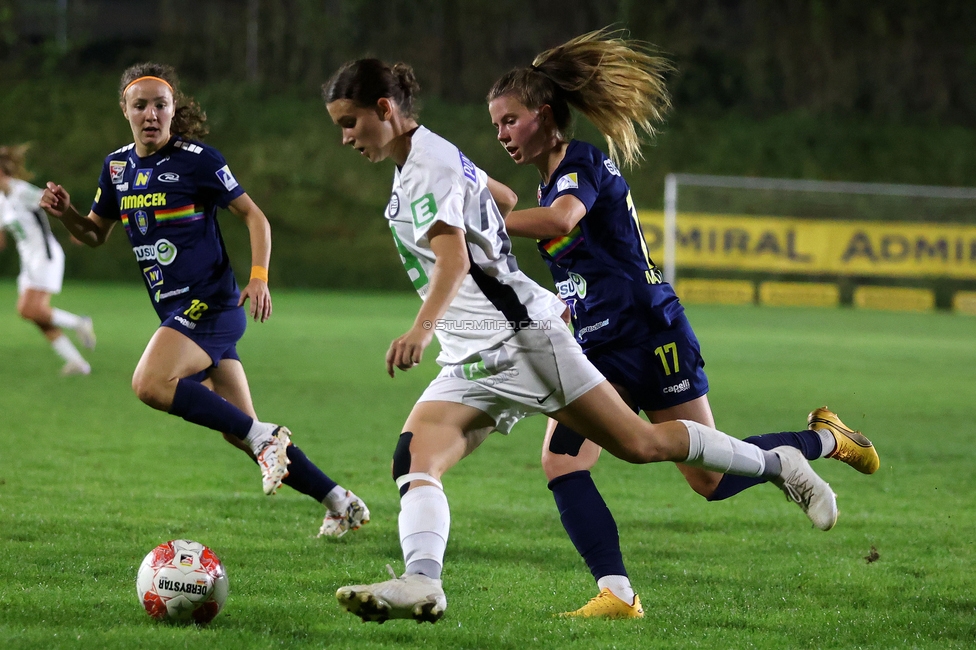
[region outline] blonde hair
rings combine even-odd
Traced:
[[[25,144],[6,146],[0,146],[0,170],[7,176],[23,180],[29,180],[34,176],[25,168],[26,154],[30,147],[30,144]]]
[[[132,83],[146,77],[158,79],[170,87],[175,105],[175,112],[170,126],[172,133],[194,140],[202,140],[209,132],[209,127],[206,123],[207,115],[193,98],[183,94],[179,88],[179,81],[175,70],[172,66],[150,62],[146,62],[131,66],[123,72],[119,87],[119,101],[124,104],[126,91]]]
[[[673,69],[669,61],[657,53],[653,46],[644,42],[622,38],[620,32],[604,28],[580,36],[536,56],[530,67],[512,70],[497,81],[488,94],[488,101],[504,95],[512,95],[528,108],[550,105],[560,135],[565,135],[572,123],[570,106],[574,107],[593,123],[606,139],[611,159],[631,166],[642,158],[640,130],[652,138],[658,131],[655,125],[662,122],[671,105],[670,97],[665,84],[665,75]]]

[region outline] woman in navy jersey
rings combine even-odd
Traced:
[[[219,151],[199,141],[207,134],[206,117],[198,105],[179,91],[175,71],[169,66],[145,62],[127,69],[121,79],[118,103],[131,128],[134,141],[106,156],[92,208],[85,217],[75,209],[65,188],[49,181],[40,206],[64,224],[74,237],[94,248],[104,243],[118,222],[122,222],[161,325],[148,344],[134,372],[132,386],[139,399],[151,406],[222,433],[226,440],[256,460],[261,470],[264,493],[272,495],[283,482],[323,503],[328,510],[320,534],[338,536],[368,521],[369,513],[362,501],[321,472],[292,442],[287,428],[258,420],[236,346],[246,327],[245,302],[253,320],[264,322],[273,312],[267,273],[271,248],[270,226],[264,214],[239,185]],[[249,282],[242,291],[236,283],[216,218],[218,208],[227,208],[247,226],[250,237],[252,266]]]
[[[653,423],[684,419],[715,427],[707,397],[708,385],[698,341],[676,295],[649,256],[629,188],[614,159],[631,166],[641,157],[639,129],[651,136],[670,104],[663,79],[670,65],[638,42],[617,39],[606,29],[586,34],[537,56],[530,67],[512,70],[495,83],[488,95],[489,111],[498,139],[518,165],[535,165],[541,176],[537,207],[508,213],[505,224],[509,234],[534,238],[551,272],[560,297],[569,307],[576,338],[588,357],[633,409],[644,411]],[[542,463],[566,530],[596,579],[601,593],[569,616],[640,617],[640,604],[624,568],[616,525],[589,473],[602,448],[564,425],[550,419],[543,448]],[[846,426],[824,407],[809,414],[808,431],[752,437],[748,441],[767,450],[786,445],[800,449],[808,460],[831,455],[868,474],[876,470],[880,461],[869,440]],[[693,490],[710,500],[722,500],[765,480],[677,464]],[[588,143],[569,138],[573,106],[605,135],[611,156]]]

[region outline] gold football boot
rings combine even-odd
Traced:
[[[633,606],[618,598],[609,588],[603,588],[598,595],[589,600],[585,605],[575,611],[562,613],[561,617],[577,617],[613,619],[636,618],[643,618],[644,614],[639,597],[635,594]]]
[[[880,460],[877,452],[871,441],[861,433],[846,426],[837,415],[824,406],[816,409],[808,415],[808,425],[811,430],[825,430],[833,435],[836,445],[834,450],[827,457],[837,459],[849,465],[861,473],[868,474],[874,473],[880,467]]]

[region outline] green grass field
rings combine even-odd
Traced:
[[[807,411],[825,403],[875,440],[883,462],[877,474],[866,477],[831,459],[814,463],[838,494],[841,517],[834,531],[820,533],[772,486],[759,486],[727,502],[708,504],[688,489],[673,466],[631,466],[606,456],[593,473],[618,521],[628,569],[647,612],[642,621],[559,620],[554,614],[578,607],[596,592],[591,577],[563,532],[538,459],[544,420],[524,420],[509,437],[495,436],[445,478],[453,519],[444,579],[450,605],[444,620],[433,626],[401,621],[369,626],[337,608],[333,591],[345,583],[386,579],[385,563],[402,570],[396,523],[398,500],[388,465],[402,422],[436,368],[431,353],[422,366],[391,381],[383,371],[387,343],[407,328],[419,303],[409,294],[276,293],[273,319],[250,329],[240,346],[260,417],[289,425],[297,442],[328,474],[367,500],[374,521],[337,541],[315,538],[324,509],[286,487],[271,499],[262,495],[257,469],[218,435],[141,405],[129,389],[131,372],[156,324],[143,290],[137,286],[69,284],[55,304],[94,316],[99,337],[91,377],[60,378],[58,361],[38,333],[14,314],[15,287],[9,279],[0,283],[0,419],[4,440],[0,468],[0,647],[13,648],[522,648],[971,648],[976,642],[975,577],[976,488],[973,401],[976,391],[976,319],[953,315],[695,306],[688,311],[704,348],[717,426],[736,436],[803,428]],[[230,595],[225,609],[207,629],[156,624],[141,610],[134,589],[135,570],[145,554],[162,541],[183,537],[206,543],[222,558],[230,577]]]

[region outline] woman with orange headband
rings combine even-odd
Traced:
[[[256,460],[261,469],[264,493],[272,495],[283,482],[323,503],[328,510],[319,535],[339,536],[369,521],[369,513],[363,501],[323,474],[290,440],[288,428],[257,420],[244,370],[235,347],[246,327],[245,302],[253,320],[263,322],[273,313],[267,277],[272,238],[267,218],[238,183],[221,153],[200,141],[207,133],[206,116],[196,102],[180,93],[175,72],[170,66],[146,62],[126,69],[120,82],[119,102],[135,141],[107,155],[90,212],[84,217],[75,209],[65,188],[49,181],[39,204],[52,216],[60,220],[75,237],[93,248],[104,243],[118,221],[123,225],[161,325],[148,344],[134,372],[132,386],[139,399],[151,406],[222,433],[226,439]],[[247,226],[250,236],[252,268],[248,284],[240,291],[235,280],[216,217],[218,208],[227,208]]]

